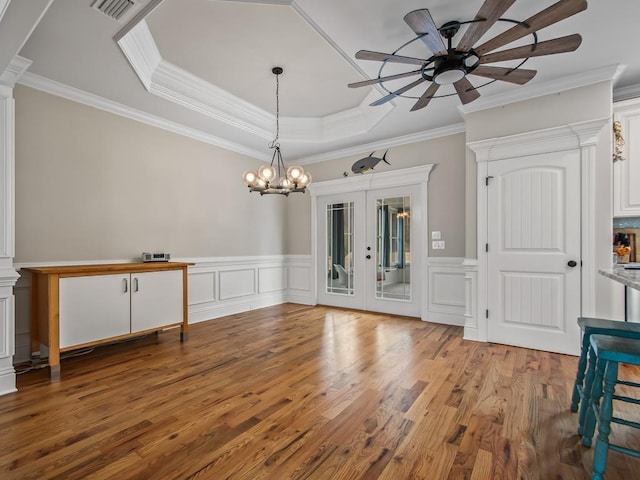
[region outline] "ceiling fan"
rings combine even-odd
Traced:
[[[449,21],[438,28],[428,9],[419,9],[409,13],[403,18],[417,36],[390,54],[360,49],[355,55],[357,59],[378,61],[382,62],[377,78],[349,84],[351,88],[380,84],[389,94],[370,104],[376,106],[388,102],[423,83],[431,83],[420,97],[409,97],[418,99],[410,110],[414,111],[426,107],[432,99],[457,94],[463,104],[468,104],[480,97],[479,88],[495,81],[502,81],[523,85],[532,79],[537,72],[534,70],[519,68],[531,57],[575,51],[583,41],[579,33],[546,41],[538,42],[537,31],[587,9],[587,0],[561,0],[523,21],[500,18],[516,0],[486,0],[472,21]],[[396,54],[401,50],[418,39],[425,43],[432,54],[428,59]],[[513,23],[512,27],[478,46],[474,44],[497,22]],[[407,72],[381,77],[384,66],[388,63],[414,65],[419,68]],[[390,90],[382,83],[418,75],[418,79],[396,90]],[[529,44],[495,52],[495,50],[528,35],[532,35],[534,41]],[[485,64],[521,59],[516,67],[489,66]],[[491,79],[480,85],[474,86],[467,76],[476,76]],[[440,86],[453,84],[455,92],[437,95]],[[453,40],[461,26],[468,24],[461,38],[454,47]]]

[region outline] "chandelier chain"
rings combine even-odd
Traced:
[[[279,74],[276,74],[276,135],[273,141],[269,144],[269,148],[274,148],[279,146],[278,139],[279,141]]]

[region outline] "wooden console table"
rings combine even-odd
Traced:
[[[60,352],[97,345],[179,326],[181,330],[181,341],[186,340],[188,331],[188,296],[187,267],[192,263],[172,262],[132,263],[21,268],[31,274],[31,322],[30,327],[31,353],[41,351],[43,345],[48,348],[48,361],[51,379],[60,379]]]

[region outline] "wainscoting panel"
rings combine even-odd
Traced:
[[[216,300],[215,290],[216,280],[216,271],[196,271],[192,272],[189,268],[188,279],[188,305],[195,305],[212,302]]]
[[[281,292],[287,288],[287,269],[283,266],[275,266],[273,267],[264,267],[258,269],[258,292],[260,293]]]
[[[219,294],[219,298],[222,300],[226,300],[256,294],[256,287],[255,283],[256,275],[256,269],[242,269],[240,270],[227,270],[219,272],[220,285]]]
[[[461,326],[465,326],[465,305],[466,301],[465,284],[465,272],[462,258],[438,257],[431,257],[428,261],[428,290],[427,321]]]

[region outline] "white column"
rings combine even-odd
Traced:
[[[14,139],[14,126],[15,122],[14,111],[13,89],[5,86],[0,85],[0,231],[0,395],[15,391],[15,371],[13,367],[13,359],[15,344],[14,325],[15,321],[13,288],[19,276],[13,267],[14,249],[14,197],[15,172]]]

